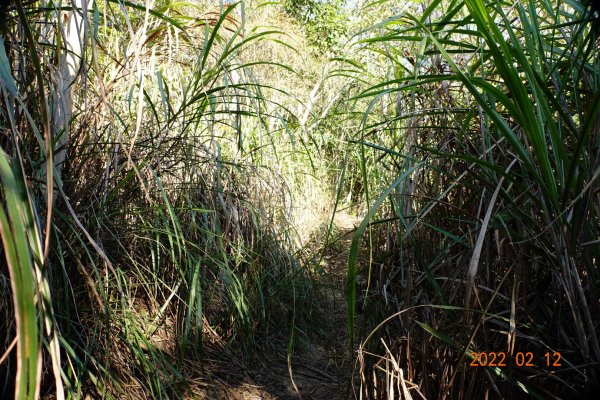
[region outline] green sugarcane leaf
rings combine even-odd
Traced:
[[[18,94],[18,90],[11,72],[11,68],[10,64],[5,48],[4,41],[2,37],[0,37],[0,85],[13,97],[17,97]]]

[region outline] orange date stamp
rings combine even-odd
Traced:
[[[469,352],[468,355],[471,360],[469,366],[474,367],[505,367],[509,366],[526,367],[544,366],[549,367],[561,367],[561,352],[546,352],[541,356],[537,356],[532,352],[516,352],[511,356],[504,352]]]

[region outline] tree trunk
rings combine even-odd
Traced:
[[[55,144],[54,165],[57,179],[62,177],[62,171],[66,157],[66,152],[70,134],[70,124],[73,113],[73,99],[72,86],[77,77],[82,65],[86,34],[89,24],[86,16],[88,8],[93,4],[93,0],[71,0],[72,10],[67,11],[61,11],[59,25],[60,33],[60,46],[57,50],[59,54],[58,58],[56,88],[52,95],[51,113],[52,117],[52,132]]]

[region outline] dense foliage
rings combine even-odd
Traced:
[[[0,234],[0,398],[224,398],[259,383],[272,398],[298,396],[404,399],[541,398],[592,398],[600,387],[599,301],[600,217],[600,74],[595,13],[579,2],[458,0],[361,2],[290,0],[279,3],[73,1],[61,3],[6,1],[0,2]],[[340,218],[357,218],[356,227],[341,227]],[[290,378],[284,389],[273,371]],[[303,372],[326,371],[302,381]],[[315,379],[322,390],[314,392],[308,380]],[[507,365],[489,362],[493,354]]]
[[[304,28],[306,37],[310,44],[320,50],[337,50],[348,32],[348,17],[346,13],[345,5],[342,0],[323,1],[319,0],[286,0],[284,5],[286,12],[300,23]]]

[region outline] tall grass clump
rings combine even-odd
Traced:
[[[362,33],[354,45],[388,66],[386,74],[356,97],[355,101],[370,100],[354,143],[361,149],[360,163],[371,209],[355,237],[348,265],[350,326],[361,315],[357,302],[371,308],[371,333],[361,342],[359,363],[363,395],[394,398],[394,393],[431,398],[567,398],[591,396],[600,385],[598,327],[594,317],[598,312],[599,201],[598,192],[600,96],[597,39],[581,3],[530,1],[511,3],[465,0],[409,5]],[[475,353],[505,353],[508,366],[470,367]],[[360,242],[369,227],[371,256],[361,263]],[[369,290],[354,285],[357,274],[368,274]],[[529,353],[534,360],[528,365],[516,365],[516,358]],[[375,175],[385,177],[384,183],[373,184]],[[560,353],[560,366],[553,365]],[[379,112],[380,106],[393,112]]]
[[[252,68],[286,69],[285,65],[253,58],[246,48],[282,33],[274,28],[247,25],[245,4],[144,3],[107,1],[98,2],[3,4],[0,13],[0,103],[2,206],[0,223],[3,245],[0,273],[0,304],[7,315],[1,322],[0,397],[32,398],[53,393],[59,398],[172,398],[209,392],[212,360],[253,352],[256,334],[275,326],[287,332],[308,313],[296,308],[296,299],[310,298],[308,276],[298,263],[296,234],[288,228],[290,191],[279,171],[285,144],[292,140],[280,115],[291,115],[282,104],[270,102],[264,93],[278,90],[258,82]]]

